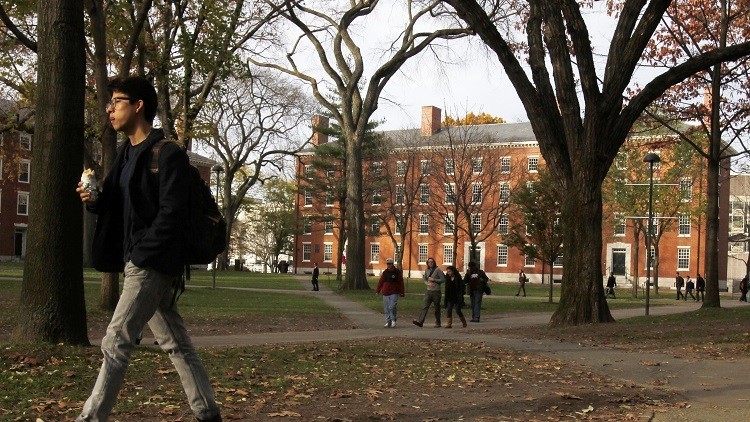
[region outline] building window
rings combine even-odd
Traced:
[[[452,235],[454,232],[455,227],[454,222],[455,224],[455,219],[454,214],[450,213],[445,215],[445,219],[444,234],[448,235]]]
[[[371,168],[373,176],[378,177],[382,175],[382,162],[373,162]]]
[[[331,243],[324,243],[323,261],[326,262],[332,262],[333,254],[333,244]]]
[[[303,234],[311,234],[312,232],[312,220],[309,218],[304,218],[303,221]]]
[[[679,217],[679,232],[678,232],[680,236],[690,236],[691,232],[691,225],[690,216],[685,214],[681,214]]]
[[[497,255],[497,266],[507,266],[508,262],[508,246],[506,245],[500,244],[499,246],[498,244]]]
[[[535,259],[532,257],[528,255],[526,255],[525,258],[525,264],[523,264],[527,267],[531,267],[535,266]]]
[[[429,185],[427,184],[421,184],[420,187],[420,204],[428,204],[429,202]]]
[[[451,265],[454,263],[453,260],[453,244],[443,244],[443,265]]]
[[[659,214],[658,213],[654,213],[653,215],[651,229],[651,235],[653,236],[657,236],[659,232],[659,217],[658,219]],[[645,231],[648,232],[648,226]],[[646,218],[647,223],[648,225],[648,218]]]
[[[534,181],[527,181],[526,183],[526,187],[529,193],[532,195],[534,194]]]
[[[430,171],[430,167],[429,162],[428,160],[421,160],[420,163],[421,176],[425,176],[429,175]]]
[[[27,192],[18,192],[17,212],[18,215],[28,215],[28,211],[29,195]]]
[[[374,236],[378,236],[380,233],[380,227],[381,229],[379,217],[375,216],[374,216],[372,221],[371,224],[371,234]]]
[[[20,137],[20,144],[23,149],[31,151],[31,146],[32,136],[31,134],[21,133],[19,139]]]
[[[380,192],[379,191],[375,191],[374,193],[373,191],[373,205],[378,206],[382,204],[382,197]]]
[[[509,233],[509,217],[507,214],[503,214],[499,216],[498,229],[498,234],[504,235]]]
[[[472,215],[471,220],[472,230],[474,234],[478,234],[480,233],[482,229],[481,220],[481,214],[477,213]]]
[[[403,205],[405,202],[405,188],[403,184],[400,184],[396,186],[396,204]]]
[[[326,192],[326,200],[325,205],[328,206],[333,206],[334,204],[334,197],[333,188],[328,188]]]
[[[397,161],[396,166],[396,172],[397,176],[405,176],[406,172],[406,162],[404,161]]]
[[[677,247],[677,270],[688,271],[690,263],[690,247]]]
[[[615,213],[614,235],[617,236],[625,236],[626,232],[626,226],[624,216],[622,213]]]
[[[654,269],[655,255],[655,251],[654,247],[650,247],[649,249],[651,258],[650,263],[651,264],[650,266],[652,270]],[[648,256],[646,256],[645,263],[645,268],[648,268]]]
[[[511,158],[508,156],[506,156],[501,158],[500,167],[500,171],[503,173],[510,173],[511,167]]]
[[[680,191],[683,202],[689,202],[692,198],[692,180],[689,178],[681,178],[680,181]]]
[[[532,173],[534,172],[538,172],[538,164],[539,158],[537,157],[528,157],[528,172]]]
[[[455,184],[451,183],[447,183],[446,185],[445,183],[445,203],[448,204],[455,204]]]
[[[482,184],[480,183],[473,183],[472,186],[472,204],[481,204],[482,200]]]
[[[563,257],[564,256],[560,255],[558,256],[557,256],[553,263],[553,267],[555,268],[559,268],[563,267]]]
[[[312,193],[311,191],[306,189],[305,191],[304,189],[304,206],[312,206],[313,200]]]
[[[500,192],[499,196],[500,200],[500,203],[507,204],[509,201],[510,193],[510,189],[509,182],[501,182],[500,185]]]
[[[483,158],[479,157],[481,158],[472,158],[471,163],[472,161],[472,172],[475,174],[480,174],[482,173],[483,163]]]
[[[445,162],[445,174],[448,175],[454,175],[455,173],[455,160],[453,159],[446,159]]]
[[[419,244],[418,247],[418,263],[421,264],[425,264],[427,260],[428,256],[428,245],[426,244]]]
[[[420,214],[419,217],[419,234],[427,234],[429,229],[429,218],[428,214]]]
[[[304,165],[304,172],[307,177],[311,177],[313,173],[313,166],[311,165]]]
[[[401,234],[402,232],[401,230],[404,225],[404,218],[402,215],[398,215],[395,217],[394,228],[394,233],[397,234]]]
[[[373,263],[377,263],[379,262],[380,252],[380,245],[377,243],[373,243],[371,244],[370,245],[370,262]]]
[[[302,261],[309,262],[311,259],[311,254],[312,250],[311,245],[310,243],[303,243],[302,246]]]
[[[333,234],[333,221],[331,220],[326,220],[324,224],[325,234]]]
[[[333,170],[327,170],[327,172],[326,173],[330,183],[331,181],[332,183],[334,176],[335,178],[335,171]]]
[[[400,245],[396,244],[394,250],[394,254],[393,258],[396,263],[400,262]]]
[[[22,183],[29,183],[30,179],[30,160],[20,160],[19,165],[18,181]]]

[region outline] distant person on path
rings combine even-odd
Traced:
[[[704,301],[704,294],[706,285],[705,280],[701,275],[700,273],[697,274],[696,283],[696,300],[697,302],[700,298],[701,303],[702,302]]]
[[[676,300],[680,300],[681,298],[686,300],[686,296],[682,293],[682,289],[684,286],[684,279],[680,274],[679,272],[676,273],[676,277],[675,286],[677,291],[677,295]]]
[[[741,281],[739,287],[741,294],[739,301],[743,301],[747,302],[748,282],[748,278],[746,275]]]
[[[517,293],[514,295],[518,297],[522,290],[523,292],[523,297],[526,297],[525,285],[528,281],[528,279],[523,270],[521,270],[520,272],[519,270],[518,283],[519,283]]]
[[[312,279],[313,291],[319,291],[319,286],[318,282],[319,274],[319,269],[316,262],[315,264],[314,262],[314,268],[312,274]]]
[[[404,297],[404,284],[402,274],[394,265],[393,259],[389,258],[386,261],[387,268],[381,274],[376,290],[376,294],[382,294],[384,307],[385,321],[384,328],[393,328],[396,326],[398,297]]]
[[[610,297],[610,294],[613,299],[616,299],[615,292],[616,283],[616,279],[612,272],[608,278],[606,287],[607,287],[606,297]]]
[[[689,275],[687,276],[686,285],[685,283],[686,290],[684,295],[685,301],[687,300],[687,296],[690,295],[693,300],[697,300],[695,296],[693,294],[694,286],[695,288],[694,283]]]
[[[444,304],[447,314],[447,323],[446,328],[452,328],[452,324],[453,320],[452,316],[452,312],[454,308],[464,328],[467,326],[467,322],[461,310],[464,302],[465,286],[459,271],[453,266],[447,266],[445,274],[446,278],[445,287],[445,295]]]
[[[94,198],[80,183],[77,192],[88,210],[98,215],[92,250],[92,259],[96,270],[107,272],[125,272],[123,289],[101,345],[103,362],[91,395],[86,401],[76,421],[107,421],[123,383],[137,337],[147,323],[161,348],[167,352],[180,378],[192,412],[199,421],[221,421],[221,417],[207,373],[190,339],[173,299],[174,285],[180,278],[187,260],[182,248],[176,246],[185,243],[184,229],[188,223],[190,166],[187,154],[174,142],[166,142],[160,148],[158,173],[151,172],[152,146],[164,137],[164,131],[151,127],[159,104],[154,86],[144,77],[113,78],[108,86],[111,97],[106,109],[114,130],[125,134],[128,139],[120,145],[113,165],[101,184],[102,188]]]
[[[469,285],[469,291],[471,300],[472,314],[471,322],[480,322],[481,305],[484,292],[484,286],[490,281],[485,273],[485,272],[478,268],[478,266],[474,261],[468,263],[468,269],[463,281]]]
[[[435,328],[441,327],[441,285],[445,280],[445,276],[440,268],[437,267],[434,259],[430,257],[426,260],[427,268],[423,276],[423,281],[427,287],[424,297],[423,306],[419,318],[412,321],[415,326],[422,327],[430,306],[434,304],[435,310]]]

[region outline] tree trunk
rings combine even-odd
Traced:
[[[602,240],[601,235],[602,213],[601,180],[576,180],[569,183],[562,201],[562,221],[568,222],[563,229],[564,244],[572,246],[567,248],[563,257],[565,274],[562,284],[560,303],[550,322],[551,326],[574,325],[614,321],[610,313],[603,291],[601,265],[591,265],[602,262]]]
[[[119,273],[101,273],[100,300],[100,309],[104,311],[114,311],[115,308],[119,300]]]
[[[346,187],[347,191],[346,206],[347,227],[346,282],[342,287],[352,290],[363,290],[370,289],[366,279],[365,260],[365,230],[366,222],[364,216],[363,191],[362,150],[363,133],[354,134],[344,133],[346,139],[352,140],[346,143],[347,154],[347,174]]]
[[[718,278],[718,246],[719,206],[718,202],[719,194],[719,180],[720,164],[718,160],[711,157],[708,159],[707,178],[706,228],[705,269],[705,274],[706,286],[705,299],[702,306],[709,308],[720,307],[720,302]]]
[[[638,297],[639,270],[639,255],[640,251],[639,247],[640,235],[639,237],[640,232],[634,229],[634,260],[635,274],[633,280],[633,290],[632,294],[634,299]]]
[[[79,179],[83,161],[85,78],[84,2],[76,0],[53,0],[39,3],[38,34],[38,99],[32,157],[36,170],[31,179],[29,211],[28,251],[25,261],[17,327],[14,333],[14,340],[24,342],[43,342],[88,345],[82,266],[82,217],[80,201],[74,191]]]

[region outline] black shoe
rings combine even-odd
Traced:
[[[417,320],[413,320],[412,323],[417,326],[420,327],[424,326],[423,325],[423,323]]]

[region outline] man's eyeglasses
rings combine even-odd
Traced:
[[[127,102],[133,101],[133,99],[129,97],[113,97],[108,103],[107,101],[106,107],[107,109],[111,108],[115,108],[118,103],[122,101],[129,101]]]

